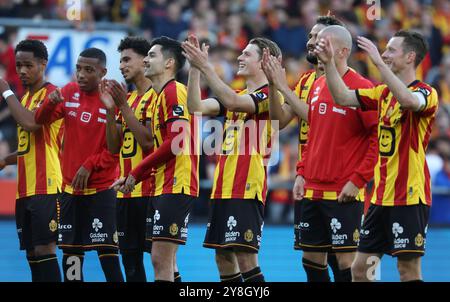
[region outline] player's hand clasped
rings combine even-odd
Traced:
[[[125,177],[122,177],[116,180],[110,187],[116,191],[119,191],[125,194],[131,193],[134,189],[135,188],[136,180],[132,175],[128,175],[125,179]]]

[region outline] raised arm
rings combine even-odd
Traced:
[[[367,52],[371,60],[380,72],[382,79],[383,83],[387,85],[389,89],[401,105],[402,108],[417,111],[421,110],[426,104],[426,97],[419,92],[411,92],[408,88],[392,71],[384,62],[377,48],[372,41],[364,37],[359,36],[357,40],[358,46],[362,49]]]
[[[0,78],[0,92],[2,95],[6,92],[5,96],[7,96],[5,99],[12,115],[16,121],[24,130],[32,132],[38,130],[43,126],[36,123],[34,117],[34,113],[28,109],[24,108],[15,95],[10,89],[9,85],[4,79]]]
[[[286,103],[282,104],[279,99],[279,92],[277,87],[274,82],[273,75],[273,67],[269,60],[270,60],[270,55],[268,49],[263,49],[263,70],[269,82],[269,115],[272,120],[278,120],[280,129],[285,128],[294,117],[294,113],[289,104]]]
[[[326,39],[321,39],[316,46],[315,52],[319,59],[324,65],[326,79],[327,85],[333,98],[334,102],[342,106],[360,107],[355,91],[348,89],[341,77],[336,67],[334,59],[333,50],[329,37]]]
[[[282,105],[271,98],[270,99],[270,110],[271,118],[280,121],[280,129],[284,128],[292,119],[296,115],[300,118],[306,121],[308,120],[308,113],[309,107],[305,102],[300,102],[298,98],[288,85],[284,68],[281,67],[280,59],[270,55],[267,49],[263,49],[263,69],[269,81],[269,85],[271,85],[283,94],[286,104]]]
[[[196,68],[191,66],[189,73],[188,83],[187,90],[187,101],[188,109],[190,114],[199,113],[208,116],[215,116],[219,115],[220,111],[220,106],[219,102],[215,99],[209,98],[201,101],[200,84],[200,71]]]
[[[208,61],[208,54],[207,49],[204,45],[201,49],[189,41],[187,41],[182,43],[184,54],[191,65],[200,70],[204,76],[212,92],[216,95],[218,99],[228,110],[238,112],[244,112],[252,114],[256,112],[254,101],[249,95],[239,95],[225,83],[220,78],[215,71],[212,65]]]

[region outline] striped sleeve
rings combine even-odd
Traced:
[[[380,99],[382,90],[382,86],[379,86],[371,88],[356,89],[355,91],[357,99],[360,104],[363,111],[373,110],[377,110],[378,108],[378,100]]]

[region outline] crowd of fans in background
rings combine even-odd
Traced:
[[[244,80],[236,76],[237,56],[251,38],[258,36],[268,37],[279,45],[283,53],[283,63],[286,69],[288,81],[293,88],[301,73],[311,68],[305,59],[306,43],[309,31],[318,15],[326,14],[328,10],[345,23],[355,39],[360,34],[378,43],[381,51],[392,34],[401,28],[414,29],[424,34],[429,43],[430,51],[418,71],[417,78],[432,84],[438,90],[440,105],[428,152],[429,164],[433,183],[437,186],[450,187],[450,0],[384,0],[375,2],[381,4],[380,20],[371,20],[369,16],[374,8],[364,0],[301,0],[177,0],[81,0],[77,1],[49,0],[0,0],[0,17],[12,17],[34,19],[67,19],[67,9],[74,5],[81,5],[81,21],[74,20],[74,28],[93,31],[98,22],[112,22],[127,25],[133,33],[142,35],[149,39],[163,35],[183,41],[191,32],[210,45],[210,59],[224,80],[237,90],[245,85]],[[278,164],[270,168],[270,182],[281,184],[294,180],[295,172],[293,168],[297,159],[298,125],[294,121],[288,129],[280,132],[280,160]],[[0,76],[6,79],[20,96],[23,91],[15,71],[14,57],[15,29],[5,28],[0,35]],[[15,124],[3,102],[0,106],[0,157],[15,149]],[[379,74],[364,53],[354,45],[350,66],[376,83],[380,80]],[[269,200],[278,206],[273,206],[274,219],[286,219],[281,213],[289,208],[292,198],[289,189],[272,190]],[[201,177],[212,180],[215,158],[202,158],[204,168]],[[14,168],[0,172],[0,177],[14,177]],[[185,82],[187,75],[187,69],[179,77]],[[206,86],[202,93],[207,97],[208,91]],[[292,214],[286,211],[287,218]]]

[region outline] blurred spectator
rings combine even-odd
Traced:
[[[155,37],[162,36],[166,36],[175,39],[177,39],[181,32],[183,32],[188,29],[188,23],[181,19],[181,10],[182,8],[178,1],[171,1],[167,7],[167,15],[160,18],[159,21],[154,24],[153,30],[153,34]]]
[[[278,8],[276,11],[276,16],[278,20],[278,24],[270,30],[270,35],[273,41],[277,43],[284,55],[294,56],[298,58],[304,53],[306,49],[307,35],[308,34],[305,28],[301,24],[299,19],[290,17],[284,9]]]
[[[10,36],[12,31],[5,29],[0,35],[0,65],[2,65],[4,69],[4,73],[2,76],[9,84],[11,88],[17,95],[17,96],[21,97],[23,93],[23,88],[18,75],[16,71],[15,61],[15,57],[14,48],[11,42]]]
[[[167,0],[150,0],[146,2],[145,7],[143,8],[140,27],[143,31],[145,37],[151,40],[154,36],[154,32],[156,24],[160,23],[163,18],[167,18]]]
[[[190,24],[190,28],[180,33],[178,40],[183,41],[187,38],[189,34],[193,34],[197,36],[200,41],[208,41],[208,44],[213,45],[217,45],[217,36],[214,32],[210,30],[207,17],[202,14],[198,14],[193,16]]]
[[[226,23],[223,30],[219,31],[218,36],[218,43],[222,45],[226,45],[235,49],[241,51],[245,48],[249,41],[248,36],[249,36],[247,30],[244,30],[241,16],[235,13],[231,14],[227,17]]]
[[[450,67],[450,54],[447,54],[443,59],[439,68],[439,74],[434,80],[432,84],[436,89],[438,93],[440,104],[446,106],[450,106],[450,71],[449,73]]]
[[[433,182],[437,173],[443,168],[444,162],[437,148],[437,144],[436,140],[430,140],[426,156],[427,163],[429,170],[432,183]]]

